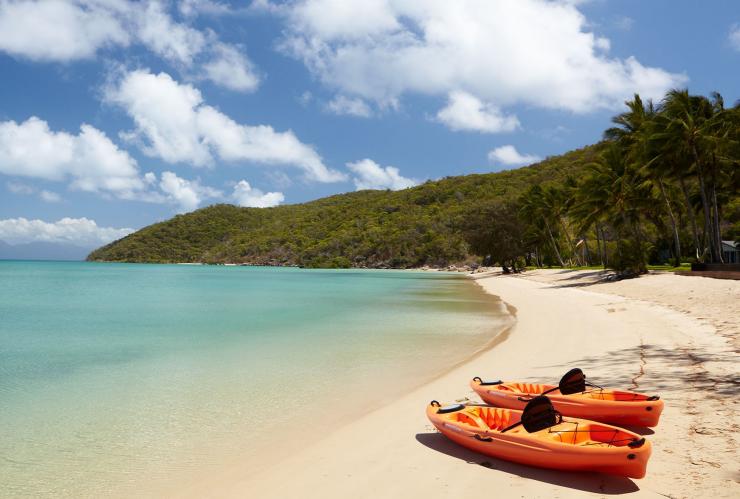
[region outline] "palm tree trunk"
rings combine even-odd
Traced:
[[[692,229],[692,233],[694,241],[696,257],[699,259],[703,251],[700,254],[700,244],[698,234],[698,229],[695,214],[689,198],[688,191],[685,183],[685,179],[683,176],[679,176],[679,182],[685,199],[687,212],[691,223]]]
[[[600,262],[603,267],[604,264],[604,260],[602,251],[600,238],[599,231],[599,226],[597,223],[595,226],[595,233],[597,245],[597,249],[599,256]]]
[[[554,238],[548,222],[546,218],[543,218],[553,249],[559,262],[561,267],[565,267],[565,265],[558,249]]]
[[[669,200],[665,191],[664,185],[662,180],[658,179],[658,183],[663,197],[665,201],[671,222],[674,237],[675,251],[676,260],[675,265],[676,267],[680,266],[681,254],[680,240],[677,228],[675,217]]]
[[[717,249],[713,237],[709,202],[707,198],[706,183],[705,184],[704,174],[698,154],[695,145],[692,144],[692,151],[697,168],[700,185],[700,190],[704,214],[705,224],[704,230],[706,235],[709,236],[705,239],[709,242],[710,253],[712,262],[718,262]]]
[[[716,192],[716,159],[715,159],[711,186],[712,192],[712,198],[711,200],[713,208],[713,224],[714,228],[713,235],[715,238],[715,244],[717,249],[718,259],[719,263],[724,263],[723,259],[721,233],[720,230],[719,209]]]
[[[603,263],[605,268],[609,265],[608,259],[608,249],[606,235],[604,228],[602,226],[601,230],[604,252],[604,258]]]
[[[571,253],[575,259],[576,264],[580,265],[581,263],[578,257],[576,249],[573,243],[573,240],[568,231],[563,221],[562,217],[558,216],[558,220],[561,227],[568,241],[570,249],[571,249]]]

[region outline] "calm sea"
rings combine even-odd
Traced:
[[[501,303],[461,276],[439,273],[242,267],[0,261],[0,496],[60,497],[147,496],[224,464],[259,452],[272,439],[285,440],[303,426],[299,421],[337,421],[386,402],[488,344],[509,320]]]

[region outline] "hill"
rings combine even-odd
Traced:
[[[88,260],[107,261],[166,263],[179,262],[232,262],[271,265],[296,265],[308,267],[335,267],[408,268],[426,265],[441,266],[465,261],[470,255],[460,230],[467,213],[483,204],[519,197],[530,185],[547,182],[562,183],[567,177],[577,178],[586,164],[594,159],[602,146],[598,144],[547,159],[528,167],[493,173],[449,177],[400,191],[361,191],[336,195],[305,203],[268,208],[242,208],[231,205],[214,205],[149,226],[89,253]]]

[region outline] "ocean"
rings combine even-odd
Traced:
[[[289,268],[0,261],[0,495],[7,497],[93,497],[154,496],[231,463],[255,458],[290,442],[302,442],[409,391],[487,346],[510,321],[503,304],[460,275],[432,272],[351,270],[309,270]]]

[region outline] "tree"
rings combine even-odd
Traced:
[[[498,263],[505,268],[509,267],[517,271],[517,262],[524,254],[523,227],[518,217],[518,208],[514,203],[494,202],[474,208],[466,214],[462,227],[464,236],[472,252],[485,258],[489,257],[491,263]]]

